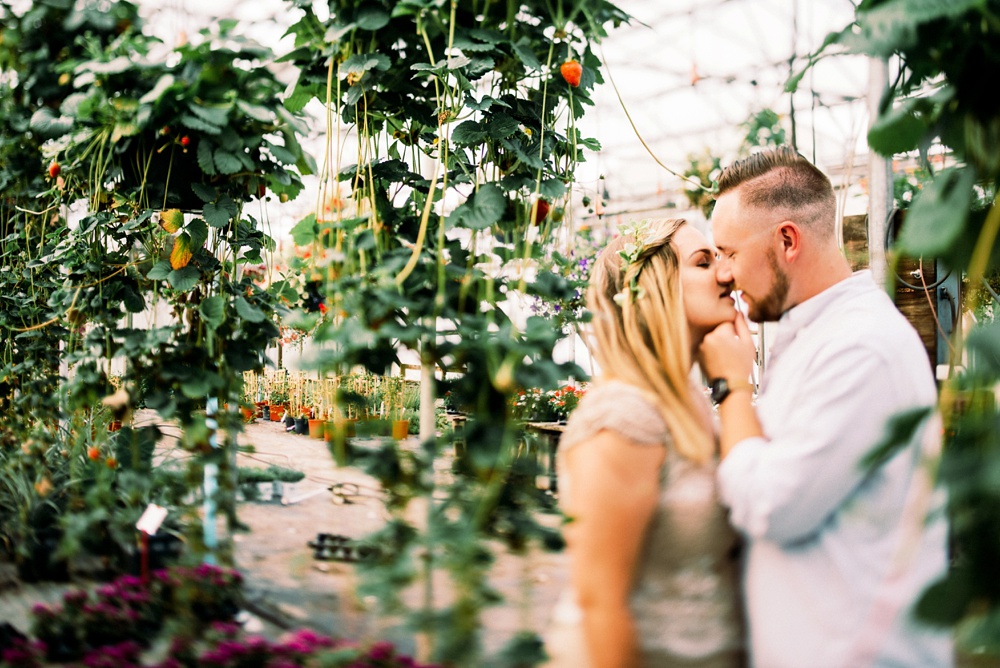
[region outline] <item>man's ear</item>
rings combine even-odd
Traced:
[[[784,221],[776,227],[775,234],[775,240],[778,245],[779,249],[786,261],[790,263],[794,261],[801,251],[802,234],[797,224],[791,221]]]

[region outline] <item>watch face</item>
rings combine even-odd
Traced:
[[[710,384],[711,396],[712,401],[716,404],[718,404],[726,398],[730,392],[727,380],[724,378],[718,378],[712,380]]]

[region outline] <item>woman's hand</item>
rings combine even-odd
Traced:
[[[752,372],[756,351],[752,334],[743,315],[738,313],[733,321],[720,324],[704,338],[699,349],[699,365],[708,378],[725,378],[731,382],[748,380]]]

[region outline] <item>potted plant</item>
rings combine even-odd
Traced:
[[[276,384],[272,386],[269,397],[269,419],[272,421],[281,421],[284,415],[286,409],[286,405],[288,401],[288,390],[282,385]]]

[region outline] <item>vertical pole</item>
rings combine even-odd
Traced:
[[[892,168],[890,160],[876,154],[869,147],[868,154],[869,206],[868,213],[868,237],[869,263],[874,279],[878,284],[886,286],[888,271],[885,242],[888,217],[893,207]],[[869,87],[868,96],[869,128],[876,121],[879,111],[879,103],[888,86],[888,62],[883,59],[871,58],[869,62]]]
[[[218,546],[216,520],[217,504],[215,499],[218,488],[218,477],[219,469],[218,464],[211,462],[204,467],[204,513],[203,538],[206,550],[204,562],[213,565],[217,563],[215,552]],[[213,449],[218,448],[218,423],[215,416],[218,410],[218,398],[210,397],[206,402],[207,416],[206,423],[210,430],[209,442]]]

